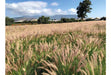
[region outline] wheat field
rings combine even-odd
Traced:
[[[6,43],[5,60],[6,67],[5,72],[6,70],[6,75],[106,75],[106,21],[88,21],[86,22],[79,22],[67,23],[47,24],[32,25],[10,26],[6,26]]]
[[[25,25],[21,26],[23,25],[19,26],[6,26],[6,40],[9,40],[7,39],[11,40],[16,39],[22,37],[31,36],[41,34],[45,34],[43,35],[58,33],[62,33],[70,31],[75,31],[79,30],[85,32],[93,32],[97,33],[98,32],[97,28],[92,28],[96,25],[104,25],[107,23],[104,21],[90,21],[88,22],[81,22],[67,23],[63,23],[51,24],[47,24],[43,25],[45,24],[33,25]],[[100,30],[99,31],[99,32],[102,31],[104,32],[104,29]]]

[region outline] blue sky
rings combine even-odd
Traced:
[[[13,17],[27,16],[42,15],[46,16],[57,15],[61,14],[66,15],[71,14],[73,14],[71,15],[76,14],[76,9],[80,2],[84,0],[6,0],[6,6],[5,4],[6,10],[6,16]],[[91,0],[92,4],[91,6],[92,8],[91,13],[86,14],[89,16],[87,17],[93,17],[93,18],[97,17],[101,17],[106,16],[106,0]]]

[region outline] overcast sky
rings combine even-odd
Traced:
[[[27,16],[42,15],[47,16],[58,15],[62,14],[63,15],[68,15],[72,14],[72,15],[76,14],[77,9],[76,11],[76,9],[80,2],[84,0],[6,0],[6,6],[5,4],[6,12],[6,16],[13,17]],[[88,14],[88,17],[93,17],[93,18],[97,17],[101,17],[106,16],[106,0],[91,0],[92,4],[91,6],[92,8],[91,12],[92,10],[92,12]]]

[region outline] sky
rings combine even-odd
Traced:
[[[42,15],[46,16],[61,15],[77,15],[77,13],[75,12],[77,12],[76,8],[78,7],[79,3],[83,1],[84,0],[6,0],[5,4],[6,16],[14,18],[13,17],[29,16],[41,15],[42,17]],[[106,0],[91,0],[92,3],[91,8],[92,8],[91,13],[89,13],[87,14],[89,18],[90,16],[90,18],[101,17],[106,16]]]

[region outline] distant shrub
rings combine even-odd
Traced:
[[[51,18],[42,16],[40,18],[39,16],[38,22],[37,20],[38,24],[46,24],[50,23],[49,20]]]
[[[87,18],[89,19],[86,19],[86,21],[93,21],[95,20],[91,18]]]
[[[66,18],[61,18],[61,21],[62,23],[67,22],[70,20]]]
[[[60,22],[64,23],[69,22],[78,22],[80,20],[76,20],[75,18],[69,18],[71,19],[67,18],[61,18]]]
[[[22,23],[27,24],[37,24],[37,21],[25,21],[27,20],[23,21]]]
[[[6,26],[10,25],[14,23],[14,19],[12,18],[6,17],[5,20]]]
[[[75,18],[71,18],[70,21],[71,22],[76,22]]]
[[[106,20],[106,17],[101,17],[100,21],[101,20]]]

